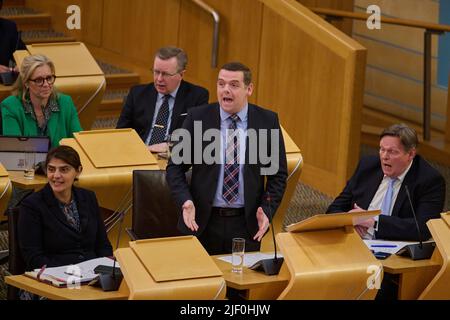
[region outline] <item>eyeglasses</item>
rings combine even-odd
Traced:
[[[393,149],[388,149],[380,148],[379,151],[380,154],[385,154],[385,153],[391,157],[395,157],[400,155],[403,153],[399,150]]]
[[[44,85],[44,81],[47,81],[48,84],[51,85],[55,82],[56,78],[56,76],[55,75],[51,75],[51,76],[44,77],[46,78],[41,77],[34,79],[29,79],[29,81],[31,81],[35,83],[35,84],[39,86],[43,86]]]
[[[163,78],[167,78],[172,77],[180,73],[181,72],[176,72],[171,74],[171,73],[164,72],[159,70],[152,69],[151,71],[152,71],[154,76],[157,77],[161,76]]]

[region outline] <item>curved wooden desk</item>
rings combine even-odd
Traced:
[[[286,152],[288,172],[287,186],[282,200],[278,209],[272,221],[274,229],[275,235],[283,231],[283,224],[285,216],[286,216],[288,207],[294,193],[302,171],[303,163],[303,158],[299,148],[284,129],[282,129]],[[273,251],[274,247],[272,233],[270,230],[263,238],[261,242],[261,251]]]
[[[441,213],[441,219],[433,219],[428,221],[427,224],[434,239],[436,243],[435,251],[431,259],[439,265],[439,270],[420,296],[419,299],[447,300],[450,299],[450,220],[450,212]]]

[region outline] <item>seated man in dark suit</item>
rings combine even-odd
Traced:
[[[408,188],[417,218],[422,239],[428,239],[431,235],[426,225],[428,219],[439,218],[443,208],[445,197],[445,181],[441,174],[416,153],[418,142],[416,132],[412,129],[403,124],[398,124],[385,129],[380,136],[380,142],[379,157],[375,156],[366,157],[361,160],[355,172],[342,192],[329,207],[327,212],[345,212],[382,209],[381,215],[374,219],[368,219],[355,227],[361,237],[368,239],[382,239],[419,241],[418,233],[405,189]]]
[[[146,85],[138,85],[131,88],[116,127],[119,128],[134,128],[143,141],[148,145],[151,152],[165,152],[167,147],[165,141],[174,129],[181,127],[189,108],[209,103],[208,102],[209,94],[207,90],[183,80],[183,77],[186,70],[187,60],[187,54],[181,49],[173,47],[165,47],[158,50],[155,55],[153,69],[154,82]]]
[[[14,22],[6,19],[0,18],[0,73],[9,72],[13,70],[10,66],[10,61],[14,61],[13,54],[17,49],[25,49],[25,46],[22,41],[18,33],[16,25]],[[3,4],[3,0],[0,0],[0,11]]]

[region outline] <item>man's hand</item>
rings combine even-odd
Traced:
[[[199,227],[198,226],[195,220],[195,208],[194,204],[191,200],[187,200],[183,205],[182,207],[183,211],[183,219],[186,226],[192,231],[197,231]]]
[[[362,238],[364,238],[368,233],[368,229],[372,227],[374,227],[375,221],[372,217],[368,219],[360,222],[354,226],[356,231],[360,236]],[[368,211],[366,210],[365,210],[360,207],[355,203],[353,209],[347,212],[359,212]]]
[[[164,142],[162,143],[151,145],[148,146],[148,150],[153,153],[164,153],[168,151],[167,143]]]
[[[354,204],[353,209],[347,212],[359,212],[368,211],[366,210],[365,210],[360,207],[355,203]]]
[[[268,218],[261,207],[259,207],[256,213],[257,222],[258,222],[259,229],[257,233],[254,237],[253,240],[256,240],[260,242],[266,231],[268,230],[269,226],[269,220]]]
[[[3,65],[0,65],[0,73],[10,72],[12,71],[11,68],[8,67]]]

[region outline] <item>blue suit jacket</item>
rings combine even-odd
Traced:
[[[408,186],[415,212],[417,216],[423,240],[432,237],[425,223],[430,219],[439,218],[444,206],[445,194],[445,180],[439,172],[428,164],[424,159],[416,155],[410,169],[405,177],[398,194],[391,216],[380,215],[376,234],[376,238],[381,239],[402,240],[419,241],[418,234],[404,186]],[[341,193],[328,208],[327,213],[346,212],[352,209],[354,203],[364,209],[368,208],[384,176],[378,156],[371,156],[361,159],[355,172]]]
[[[77,231],[69,224],[56,199],[50,186],[47,184],[43,189],[24,199],[21,205],[18,223],[18,235],[21,252],[28,270],[42,267],[44,265],[51,267],[77,263],[94,258],[106,256],[112,256],[112,248],[106,233],[103,221],[101,217],[95,193],[84,189],[73,187],[74,195],[80,217],[81,232]]]

